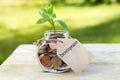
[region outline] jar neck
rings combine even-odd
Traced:
[[[45,32],[44,35],[44,36],[46,40],[51,39],[64,38],[68,38],[69,36],[69,35],[68,31],[62,30],[56,30],[56,32],[55,34],[53,30],[49,30]]]

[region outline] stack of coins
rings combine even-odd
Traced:
[[[53,69],[57,69],[67,66],[57,55],[57,46],[56,48],[57,43],[55,42],[46,41],[46,43],[38,49],[38,53],[39,59],[42,65],[48,68]]]

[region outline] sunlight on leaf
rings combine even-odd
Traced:
[[[64,21],[60,20],[56,20],[55,22],[58,22],[64,29],[68,31],[68,28]]]

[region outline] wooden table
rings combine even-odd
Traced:
[[[0,67],[0,80],[120,80],[120,44],[84,44],[84,46],[85,46],[94,53],[95,56],[93,60],[86,68],[82,73],[83,74],[77,75],[72,72],[72,71],[65,73],[58,74],[50,73],[43,72],[39,66],[36,59],[36,51],[37,47],[34,45],[28,44],[24,44],[26,45],[20,45],[12,54]]]

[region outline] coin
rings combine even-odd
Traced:
[[[40,61],[40,62],[43,66],[48,68],[51,69],[58,69],[62,67],[67,66],[57,55],[57,41],[55,40],[52,40],[44,42],[44,44],[42,44],[38,50],[38,54]]]
[[[62,64],[62,60],[56,55],[57,56],[53,56],[51,61],[52,61],[53,68],[56,69],[60,68]]]
[[[38,52],[39,54],[43,54],[47,51],[43,49],[39,49]]]
[[[51,67],[52,65],[52,63],[49,56],[43,56],[40,60],[42,65],[46,67]]]
[[[57,49],[57,43],[55,42],[50,42],[49,44],[50,48],[54,50],[55,49]]]

